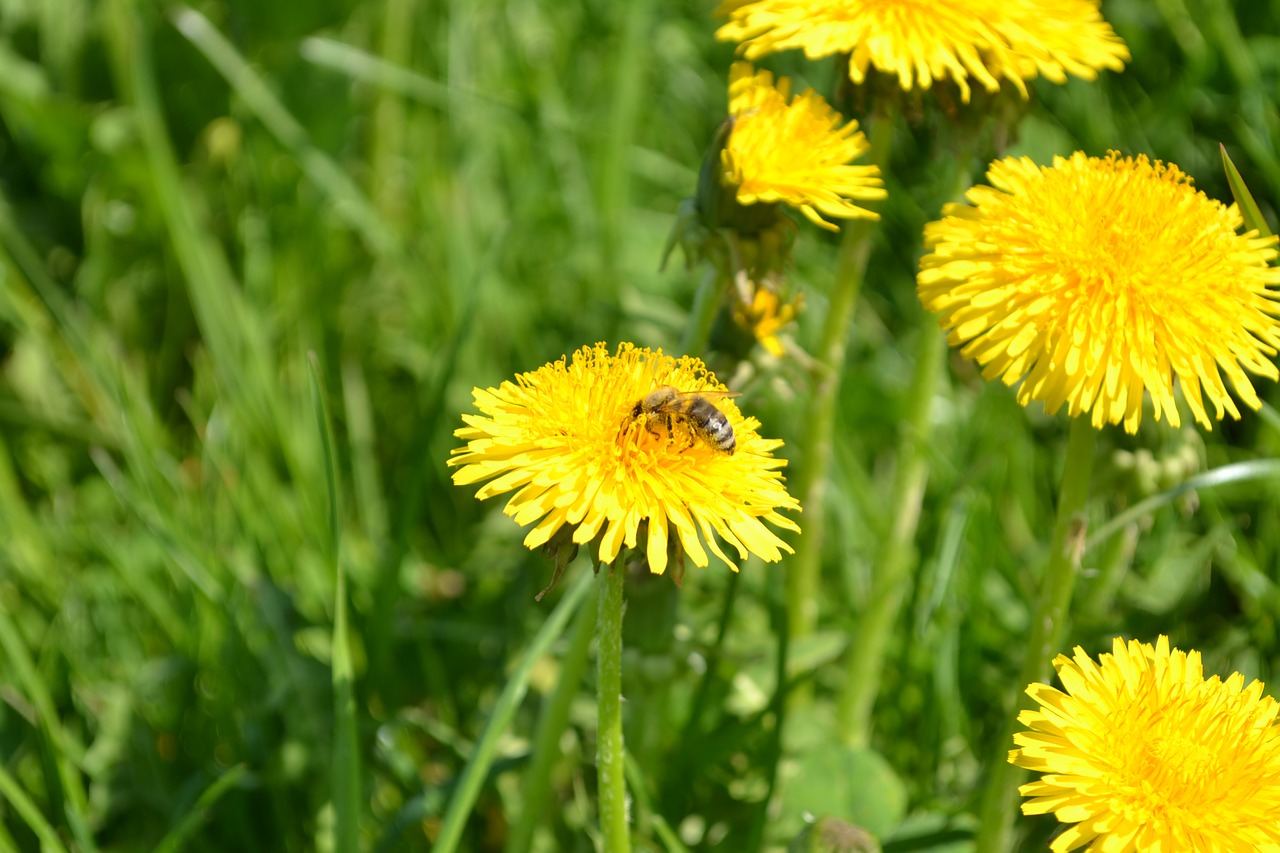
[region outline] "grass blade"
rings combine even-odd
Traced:
[[[346,578],[339,557],[339,519],[336,469],[330,424],[319,375],[318,360],[314,353],[309,353],[308,362],[313,409],[323,449],[328,505],[327,557],[335,576],[334,624],[332,642],[332,681],[334,704],[334,735],[332,767],[332,796],[335,821],[334,849],[342,852],[359,850],[359,832],[361,772],[359,759],[353,670],[346,599]]]
[[[171,19],[176,27],[205,57],[224,78],[249,109],[296,159],[311,181],[335,203],[334,211],[362,238],[370,250],[381,256],[396,256],[400,250],[400,239],[348,174],[333,160],[314,146],[305,130],[273,93],[265,82],[205,16],[190,8],[178,7],[171,12]]]
[[[67,736],[61,725],[54,702],[32,660],[29,649],[6,609],[0,606],[0,647],[9,661],[11,676],[35,710],[36,723],[51,755],[54,778],[49,780],[50,786],[57,789],[49,799],[60,801],[61,810],[72,836],[82,851],[93,851],[97,849],[88,828],[87,814],[88,810],[87,798],[81,783],[79,769],[73,765]],[[5,791],[6,796],[18,807],[10,792]]]
[[[1189,478],[1173,487],[1140,501],[1112,518],[1086,539],[1083,552],[1087,553],[1123,529],[1127,525],[1169,504],[1189,491],[1212,489],[1219,486],[1256,480],[1280,479],[1280,460],[1268,459],[1228,464]]]
[[[1225,146],[1220,143],[1219,147],[1228,183],[1244,220],[1246,229],[1258,231],[1260,235],[1266,237],[1272,234],[1261,212],[1246,185],[1242,177],[1227,153]]]
[[[186,843],[207,821],[213,807],[225,793],[242,782],[248,775],[247,769],[242,765],[233,767],[210,784],[200,796],[193,807],[178,825],[156,846],[154,853],[176,853],[182,849]]]
[[[523,778],[523,798],[520,811],[505,845],[505,853],[528,853],[537,827],[547,814],[547,806],[552,794],[551,777],[553,766],[560,753],[559,740],[568,723],[572,701],[578,694],[588,659],[599,608],[585,606],[577,615],[567,650],[561,662],[560,676],[554,691],[544,702],[533,743],[531,763]]]
[[[57,833],[27,794],[17,782],[0,762],[0,796],[7,800],[12,808],[25,823],[35,836],[39,839],[43,853],[67,853],[67,849],[62,843]]]
[[[461,837],[464,826],[494,757],[499,737],[510,722],[526,693],[534,665],[560,635],[585,596],[594,578],[594,573],[583,571],[569,587],[560,603],[527,646],[515,670],[508,679],[490,714],[484,730],[449,802],[433,851],[437,853],[454,853]]]

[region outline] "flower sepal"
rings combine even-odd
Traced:
[[[535,596],[535,600],[539,601],[558,584],[568,566],[577,556],[581,546],[572,540],[577,526],[565,526],[556,531],[552,536],[542,547],[542,551],[553,563],[553,573],[550,582]],[[598,573],[599,567],[597,563],[594,570]]]

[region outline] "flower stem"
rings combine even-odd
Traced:
[[[1018,683],[1021,687],[1048,680],[1052,657],[1061,647],[1087,528],[1086,511],[1097,431],[1085,416],[1072,418],[1066,458],[1053,537],[1038,604],[1031,623],[1026,655]],[[1025,771],[1008,763],[1007,757],[1017,725],[1016,713],[1010,713],[994,751],[980,813],[981,822],[975,850],[1010,850],[1013,825],[1015,790],[1025,776]],[[1030,701],[1023,695],[1017,704],[1018,710],[1030,706]]]
[[[701,356],[705,354],[720,302],[719,296],[722,286],[719,272],[714,267],[706,270],[697,290],[692,311],[680,345],[680,354]]]
[[[890,510],[890,533],[882,542],[874,567],[875,576],[867,606],[858,618],[854,636],[849,647],[846,676],[837,705],[837,729],[846,745],[864,746],[869,743],[874,705],[877,697],[889,641],[911,582],[915,557],[914,540],[929,472],[927,449],[931,432],[932,406],[946,349],[944,336],[930,323],[921,324],[906,417],[898,441],[897,464]]]
[[[598,803],[600,828],[604,853],[627,853],[630,849],[621,707],[621,671],[625,568],[620,559],[617,565],[606,567],[601,571],[597,631],[598,697],[597,766],[599,777]]]
[[[933,407],[946,352],[945,340],[929,313],[920,314],[914,368],[907,399],[906,415],[898,437],[896,452],[897,463],[889,512],[889,531],[877,550],[870,596],[859,615],[846,659],[846,677],[837,703],[837,727],[843,742],[851,746],[867,746],[870,740],[873,714],[892,634],[913,581],[917,557],[914,542],[929,474],[928,448],[931,440]],[[968,150],[957,150],[948,164],[954,185],[948,196],[958,199],[969,184],[971,171]]]
[[[816,626],[819,581],[825,529],[825,501],[838,395],[844,368],[848,336],[871,250],[876,221],[859,219],[846,223],[837,261],[834,286],[819,347],[816,354],[815,380],[806,418],[807,430],[803,440],[803,460],[798,489],[805,512],[805,530],[797,541],[796,554],[787,566],[786,591],[787,622],[792,640],[811,634]],[[893,116],[878,116],[871,119],[867,131],[871,147],[869,161],[883,167],[887,164],[893,125]],[[808,688],[805,684],[791,694],[798,705],[807,702]]]

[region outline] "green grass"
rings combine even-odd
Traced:
[[[590,851],[595,827],[593,668],[584,665],[583,619],[547,623],[588,565],[581,560],[540,604],[552,568],[493,502],[451,485],[445,465],[471,394],[598,339],[674,349],[683,335],[700,271],[657,267],[665,237],[723,111],[731,47],[715,42],[711,3],[377,2],[151,4],[148,0],[0,2],[0,850],[428,850],[459,788],[474,785],[475,807],[461,811],[459,850],[502,850],[506,838],[532,838],[535,850]],[[984,772],[1016,695],[1023,642],[1052,525],[1067,428],[953,357],[936,408],[911,588],[878,690],[871,753],[829,759],[842,656],[870,589],[921,321],[913,284],[921,230],[948,194],[927,169],[935,140],[923,132],[897,140],[884,219],[852,331],[837,419],[818,632],[792,649],[786,678],[812,687],[813,704],[788,716],[779,816],[762,809],[773,771],[782,567],[690,569],[680,591],[661,578],[629,587],[623,680],[636,846],[642,850],[783,848],[806,812],[885,822],[886,850],[967,850]],[[1086,556],[1068,643],[1101,652],[1117,634],[1201,649],[1208,671],[1276,681],[1280,660],[1279,392],[1265,383],[1266,409],[1208,433],[1147,422],[1137,436],[1101,433],[1091,507],[1094,529],[1139,506]],[[1217,143],[1224,144],[1273,229],[1280,197],[1280,5],[1226,0],[1108,0],[1103,9],[1135,56],[1123,75],[1038,86],[1011,154],[1142,153],[1178,163],[1212,198],[1231,198]],[[807,389],[801,365],[757,357],[735,379],[745,406],[796,462]],[[808,349],[819,339],[837,242],[802,224],[793,276],[808,300],[796,337]],[[769,66],[829,91],[835,68],[787,53]],[[1019,819],[1022,850],[1044,850],[1053,821]],[[1230,477],[1180,484],[1206,469],[1256,460]],[[534,792],[527,783],[542,763],[550,783]],[[494,761],[467,765],[482,744]],[[528,659],[536,637],[551,654]]]

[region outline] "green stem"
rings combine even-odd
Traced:
[[[851,746],[865,747],[870,741],[874,708],[894,628],[913,581],[917,561],[914,544],[929,474],[929,455],[934,401],[944,363],[945,343],[929,313],[921,313],[913,375],[908,393],[906,415],[899,434],[896,451],[897,463],[889,512],[889,531],[878,547],[870,596],[858,618],[846,660],[846,675],[837,704],[838,729],[843,742]],[[968,187],[971,172],[969,154],[963,150],[956,152],[950,162],[954,186],[949,196],[956,199]]]
[[[875,567],[875,576],[867,605],[858,618],[847,658],[847,670],[837,707],[837,729],[845,743],[852,746],[866,746],[870,738],[874,706],[892,633],[911,582],[915,563],[914,540],[929,472],[928,448],[931,434],[932,407],[946,350],[945,340],[930,321],[919,330],[915,367],[909,393],[907,416],[899,437],[896,472],[890,510],[890,534],[882,541]]]
[[[1038,682],[1047,682],[1052,658],[1061,648],[1087,528],[1086,511],[1097,431],[1085,416],[1071,419],[1070,435],[1052,542],[1039,599],[1030,628],[1026,655],[1018,682],[1020,688]],[[1015,712],[1032,704],[1022,695],[1014,712],[1010,713],[994,752],[980,812],[981,825],[974,849],[997,851],[1012,849],[1011,844],[1016,789],[1025,777],[1025,771],[1008,763],[1007,756],[1017,724]]]
[[[836,267],[834,287],[816,359],[814,387],[806,416],[807,430],[803,440],[803,462],[797,491],[805,511],[805,530],[797,541],[796,554],[788,563],[786,578],[786,600],[787,620],[792,641],[811,634],[816,626],[819,579],[825,530],[825,502],[839,389],[844,368],[848,337],[870,254],[875,222],[870,220],[854,220],[845,224]],[[892,116],[872,118],[868,131],[871,147],[870,162],[884,166],[887,162],[893,126]],[[808,685],[799,687],[792,695],[799,704],[807,703]]]
[[[680,345],[680,355],[695,355],[700,356],[705,354],[718,309],[721,303],[720,294],[722,289],[720,273],[712,266],[706,270],[697,290],[692,311]]]
[[[535,830],[547,813],[546,805],[551,795],[551,775],[556,761],[560,756],[559,740],[568,723],[570,707],[581,685],[596,624],[597,608],[583,607],[576,618],[568,648],[561,662],[560,675],[554,691],[545,701],[534,737],[531,763],[523,778],[523,799],[520,812],[504,848],[505,853],[525,853],[530,848]]]
[[[624,611],[624,592],[625,570],[620,561],[618,565],[606,567],[601,572],[597,631],[598,699],[597,765],[599,777],[599,820],[604,853],[629,853],[630,843],[627,810],[621,703],[622,624]]]

